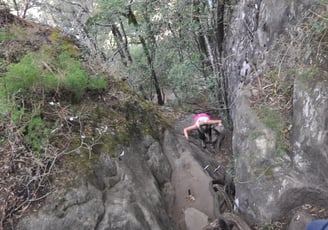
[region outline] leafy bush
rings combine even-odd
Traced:
[[[42,148],[46,141],[48,140],[49,132],[44,121],[38,116],[37,117],[33,117],[26,127],[23,127],[26,129],[27,133],[25,136],[25,141],[30,145],[32,149],[38,153],[42,152]]]
[[[55,47],[51,46],[43,46],[40,50],[26,54],[18,63],[9,65],[3,77],[0,78],[0,113],[2,124],[9,123],[12,129],[19,130],[20,136],[25,144],[31,148],[31,150],[38,154],[42,152],[45,145],[49,139],[50,129],[52,129],[56,122],[55,120],[48,124],[46,120],[41,117],[40,110],[46,103],[47,93],[63,93],[72,97],[75,102],[80,100],[86,90],[103,90],[107,88],[107,83],[105,75],[95,76],[87,74],[79,60],[64,46]]]
[[[285,151],[287,149],[287,145],[285,140],[284,131],[284,127],[286,127],[286,123],[284,118],[278,112],[266,107],[259,109],[258,114],[259,112],[259,117],[263,123],[266,127],[272,130],[276,133],[276,151],[278,155],[282,155]]]
[[[148,67],[147,63],[147,59],[143,53],[142,47],[136,46],[131,49],[131,57],[132,55],[134,61],[131,64],[128,70],[129,74],[129,80],[131,84],[131,85],[136,86],[137,89],[139,85],[143,85],[145,89],[147,87],[151,88],[151,82],[149,78],[150,74],[151,74]]]
[[[183,62],[185,63],[180,63],[173,66],[170,71],[169,76],[169,80],[174,84],[175,90],[176,93],[180,100],[185,101],[189,99],[198,98],[200,97],[201,90],[199,89],[204,88],[205,84],[205,81],[200,79],[197,75],[200,75],[195,67],[192,62],[188,61]]]
[[[94,90],[107,88],[106,82],[104,77],[101,78],[92,76],[88,77],[81,64],[70,52],[61,47],[56,49],[46,46],[39,51],[30,53],[23,57],[19,63],[10,65],[8,71],[3,79],[0,80],[8,95],[12,95],[16,92],[21,91],[24,93],[48,92],[60,89],[62,89],[69,93],[72,93],[75,100],[79,100],[87,88]],[[59,58],[55,58],[57,54]]]
[[[107,88],[108,82],[106,76],[102,74],[98,75],[100,76],[96,76],[90,81],[89,81],[88,85],[88,89],[93,90],[91,91],[104,90]]]
[[[88,84],[88,80],[85,71],[83,70],[80,62],[72,58],[71,54],[67,51],[65,51],[60,54],[58,59],[59,63],[58,63],[60,68],[64,70],[61,79],[60,83],[63,88],[73,93],[74,99],[79,100],[81,100],[80,99]]]
[[[32,55],[26,55],[19,63],[10,65],[8,68],[8,71],[6,75],[2,80],[3,86],[5,87],[5,91],[10,94],[13,94],[21,90],[24,92],[28,90],[32,90],[35,87],[40,83],[40,74],[39,70],[35,65]]]
[[[8,41],[13,39],[13,35],[8,32],[7,30],[3,29],[1,30],[0,31],[0,42]]]

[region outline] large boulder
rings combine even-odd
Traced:
[[[152,137],[147,137],[139,142],[124,149],[124,154],[118,158],[110,156],[108,153],[101,153],[98,160],[94,162],[90,161],[92,172],[87,175],[80,175],[81,181],[76,181],[74,187],[66,187],[47,198],[46,205],[35,215],[26,216],[17,226],[17,230],[45,229],[126,229],[173,229],[169,216],[166,210],[164,200],[161,193],[159,183],[170,182],[171,168],[162,151],[157,142]],[[159,174],[157,170],[164,173]],[[156,170],[153,169],[156,164]]]
[[[299,31],[296,25],[309,13],[308,9],[317,5],[320,0],[279,0],[275,1],[267,0],[250,0],[246,1],[239,1],[227,14],[229,22],[225,31],[225,38],[223,46],[224,68],[225,75],[227,76],[228,99],[231,110],[232,117],[235,113],[235,98],[250,72],[255,70],[260,73],[266,72],[268,65],[276,65],[275,60],[282,53],[286,53],[286,47],[278,40],[282,34],[287,34],[294,40],[298,39],[292,30],[294,29]],[[285,57],[282,63],[292,62]],[[287,51],[292,52],[295,47],[290,47]],[[290,40],[285,43],[290,43]]]
[[[225,200],[220,200],[219,196],[213,190],[213,180],[217,181],[215,185],[216,189],[223,188],[226,178],[224,169],[216,170],[219,164],[208,151],[203,150],[196,135],[191,134],[189,143],[182,134],[183,128],[192,122],[192,116],[189,116],[176,124],[175,129],[169,129],[165,131],[162,142],[156,140],[150,136],[139,136],[134,140],[131,136],[131,146],[120,147],[116,157],[107,153],[100,153],[99,159],[90,161],[88,166],[93,170],[85,175],[77,175],[82,179],[74,182],[75,186],[67,186],[49,196],[44,207],[34,215],[30,215],[21,220],[17,227],[18,230],[25,230],[38,229],[42,230],[57,229],[124,229],[143,230],[150,229],[154,230],[183,229],[195,230],[206,226],[209,220],[213,220],[221,216],[220,208]]]
[[[248,90],[243,90],[236,100],[236,115],[234,125],[234,151],[236,171],[236,202],[240,211],[248,221],[264,223],[280,219],[294,208],[308,203],[327,208],[328,204],[328,185],[327,181],[328,171],[327,164],[328,140],[327,129],[328,119],[327,115],[328,109],[328,79],[296,80],[294,85],[293,102],[293,116],[291,144],[293,148],[291,152],[277,153],[277,133],[263,125],[257,115],[251,108],[248,101],[250,94]]]
[[[264,0],[252,0],[248,1],[238,1],[233,10],[226,12],[230,20],[225,32],[226,38],[223,45],[224,69],[228,91],[228,100],[233,122],[233,152],[235,160],[236,207],[249,223],[266,223],[279,219],[285,215],[292,209],[307,202],[318,205],[327,207],[327,187],[325,183],[327,176],[327,77],[325,73],[327,66],[327,57],[325,49],[319,50],[316,41],[320,39],[311,36],[311,25],[315,24],[313,12],[320,8],[320,1],[300,0],[280,0],[276,1]],[[288,123],[283,124],[284,119],[276,121],[280,133],[262,120],[271,117],[268,113],[260,115],[261,109],[266,106],[270,108],[266,111],[287,107],[290,101],[293,107],[292,113],[288,118]],[[283,82],[295,89],[288,100],[278,102],[281,98],[275,97],[279,94],[275,89],[267,94],[263,93],[266,89],[276,85]],[[278,107],[267,105],[268,101]],[[287,140],[289,148],[283,146]],[[318,69],[313,69],[314,62]]]

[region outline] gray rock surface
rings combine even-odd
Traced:
[[[261,88],[253,89],[249,86],[254,79],[262,79],[270,68],[279,70],[283,66],[287,69],[297,68],[296,59],[308,63],[313,63],[311,45],[307,49],[300,52],[291,44],[302,36],[298,25],[309,13],[309,9],[316,7],[319,1],[312,1],[280,0],[276,1],[264,0],[251,0],[249,1],[239,1],[230,15],[232,20],[227,29],[224,50],[225,63],[224,70],[227,77],[227,83],[229,90],[228,100],[233,122],[233,152],[235,160],[236,184],[236,200],[239,212],[249,223],[266,223],[281,218],[294,208],[307,202],[328,207],[327,198],[328,191],[327,182],[327,145],[328,141],[327,132],[327,76],[322,72],[315,76],[305,76],[303,80],[298,79],[294,82],[293,103],[293,118],[291,122],[291,130],[292,136],[289,145],[293,146],[291,150],[278,153],[279,141],[276,132],[263,125],[262,121],[258,118],[257,111],[253,110],[249,101],[250,97],[256,95],[258,98]],[[245,59],[250,63],[251,71],[244,73]],[[327,58],[319,63],[322,71],[327,67]],[[299,55],[307,51],[308,55]],[[297,79],[297,73],[292,75]]]
[[[308,213],[303,210],[298,210],[292,217],[287,230],[298,230],[303,229],[305,230],[308,223],[309,224],[313,219],[313,217]]]
[[[185,220],[186,224],[188,230],[196,230],[203,229],[208,223],[208,216],[198,210],[194,208],[187,208],[184,212],[185,216]]]
[[[18,223],[17,230],[23,230],[42,229],[46,230],[57,229],[95,229],[99,230],[112,229],[154,230],[185,229],[191,230],[206,226],[209,218],[214,220],[217,216],[217,202],[211,187],[213,178],[222,178],[222,172],[212,172],[218,163],[208,154],[202,150],[198,142],[191,137],[191,142],[186,141],[181,130],[192,118],[191,116],[177,124],[176,130],[166,130],[162,145],[150,136],[146,136],[132,145],[124,147],[124,154],[121,158],[113,157],[103,152],[95,163],[90,162],[93,173],[87,176],[81,174],[81,181],[74,187],[69,187],[54,193],[46,199],[46,204],[37,214],[28,216]],[[204,170],[204,165],[209,165],[208,170]]]
[[[74,189],[67,191],[55,192],[52,196],[48,198],[49,204],[45,206],[43,210],[36,215],[25,218],[18,225],[17,229],[26,230],[38,229],[41,230],[75,229],[80,229],[85,230],[92,229],[96,226],[99,219],[103,216],[105,209],[102,199],[102,193],[89,183],[83,183],[80,188]]]
[[[295,27],[296,23],[300,21],[308,11],[306,9],[317,4],[320,0],[279,0],[275,1],[267,0],[251,0],[247,1],[238,1],[234,6],[229,14],[229,24],[225,32],[225,40],[223,45],[224,69],[225,75],[227,76],[228,98],[232,116],[236,115],[235,108],[235,99],[238,94],[239,90],[243,85],[247,78],[250,72],[255,70],[260,73],[264,72],[267,66],[276,64],[271,62],[275,60],[276,51],[282,53],[286,52],[286,47],[279,47],[280,44],[278,39],[281,34],[292,34],[291,28]],[[247,74],[243,74],[243,64],[246,59],[249,63],[251,70]],[[289,59],[288,62],[292,63]]]
[[[109,229],[138,229],[142,230],[149,229],[173,229],[172,225],[167,212],[165,206],[159,186],[159,182],[163,183],[170,181],[171,167],[164,159],[166,158],[161,159],[162,165],[158,165],[160,171],[165,173],[157,174],[155,170],[153,175],[151,169],[163,155],[155,140],[151,138],[145,138],[145,140],[125,148],[125,154],[119,159],[110,157],[109,154],[101,154],[98,161],[94,163],[90,163],[94,169],[93,175],[85,176],[81,175],[81,183],[73,188],[68,187],[60,192],[52,194],[47,200],[46,205],[36,215],[32,215],[25,218],[20,222],[17,228],[21,230],[44,229],[96,229],[100,230]],[[145,156],[148,154],[154,155],[150,158]]]
[[[264,222],[281,218],[294,208],[306,203],[310,203],[320,206],[328,207],[327,164],[328,140],[327,129],[328,119],[327,115],[328,105],[327,100],[328,96],[328,80],[312,81],[296,81],[294,87],[294,101],[293,105],[294,111],[291,143],[294,147],[291,153],[277,154],[276,148],[277,144],[276,135],[273,131],[264,126],[250,107],[247,99],[249,95],[246,90],[238,96],[236,113],[234,139],[234,155],[236,159],[236,197],[239,203],[239,210],[249,222]],[[255,133],[261,133],[261,135],[252,135]]]

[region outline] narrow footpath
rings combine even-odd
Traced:
[[[212,145],[207,145],[207,149],[203,149],[195,131],[190,133],[190,139],[188,142],[183,135],[183,128],[192,123],[193,116],[189,115],[174,124],[174,134],[170,133],[166,133],[164,146],[165,150],[173,169],[172,178],[172,184],[175,189],[175,199],[171,209],[171,216],[176,224],[176,230],[199,230],[204,228],[220,214],[220,207],[217,207],[220,203],[213,187],[213,181],[220,181],[224,183],[225,174],[229,166],[229,160],[231,156],[231,135],[226,130],[225,137],[222,142],[220,149],[214,149]]]

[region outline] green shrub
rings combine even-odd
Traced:
[[[88,83],[87,77],[85,71],[81,68],[81,63],[75,60],[71,57],[69,56],[65,56],[68,54],[64,53],[59,56],[60,63],[64,70],[65,70],[65,74],[62,80],[62,86],[67,90],[73,93],[75,99],[79,100],[87,87]]]
[[[59,86],[59,79],[57,75],[52,73],[47,73],[44,76],[43,80],[42,78],[42,85],[46,92],[48,92],[55,89]]]
[[[12,120],[14,125],[17,126],[19,126],[22,122],[23,117],[24,119],[25,113],[25,109],[15,109],[11,111],[11,120]]]
[[[276,111],[275,111],[270,108],[265,107],[260,109],[259,108],[258,113],[259,117],[263,123],[266,127],[272,130],[276,133],[276,151],[278,155],[280,155],[284,153],[287,148],[287,146],[284,135],[284,127],[286,126],[286,122],[282,115]]]
[[[284,120],[280,114],[270,108],[265,107],[259,110],[259,115],[261,120],[266,127],[271,129],[275,131],[275,130],[279,130],[283,128],[281,127],[284,127]]]
[[[197,98],[201,97],[201,94],[200,87],[204,87],[206,84],[204,79],[200,79],[196,77],[200,75],[192,62],[188,61],[183,62],[185,63],[179,63],[173,66],[172,67],[169,73],[169,81],[173,82],[174,83],[175,91],[177,95],[180,100],[185,101],[189,99]]]
[[[36,85],[39,81],[39,77],[40,73],[38,68],[35,66],[34,61],[32,55],[26,55],[19,63],[10,65],[8,67],[8,71],[4,78],[2,79],[5,89],[9,94],[13,94],[18,91],[22,91],[24,92],[27,90],[32,90]]]
[[[47,142],[49,134],[49,130],[46,126],[44,121],[38,116],[32,118],[25,128],[27,132],[27,133],[24,137],[25,141],[31,146],[32,150],[33,150],[39,154],[41,153],[43,145]]]
[[[8,95],[11,95],[19,91],[25,93],[44,92],[48,92],[53,90],[62,89],[72,94],[75,100],[80,100],[80,99],[87,88],[93,90],[105,89],[107,87],[107,83],[104,77],[87,76],[80,62],[74,58],[73,54],[62,47],[56,48],[45,46],[39,51],[30,53],[24,56],[19,63],[10,65],[4,78],[0,80]]]
[[[254,140],[258,138],[259,137],[264,135],[264,133],[260,131],[254,131],[250,133],[249,138],[252,140]]]
[[[15,37],[14,36],[6,30],[5,29],[1,29],[3,30],[0,30],[0,42],[3,42],[11,40]]]
[[[88,76],[79,60],[63,46],[58,47],[48,46],[43,46],[40,50],[26,54],[18,63],[9,65],[0,80],[0,110],[1,122],[11,124],[11,126],[20,131],[20,136],[29,147],[37,154],[41,154],[49,139],[50,134],[49,129],[55,125],[56,121],[51,121],[51,124],[42,119],[40,115],[40,110],[45,103],[46,94],[52,92],[63,92],[71,96],[75,102],[80,100],[86,90],[103,90],[107,88],[107,83],[105,75],[101,75],[96,77],[92,75]]]
[[[105,75],[94,76],[91,80],[90,79],[88,85],[88,89],[97,91],[98,90],[105,90],[107,87],[108,83],[107,79]]]

